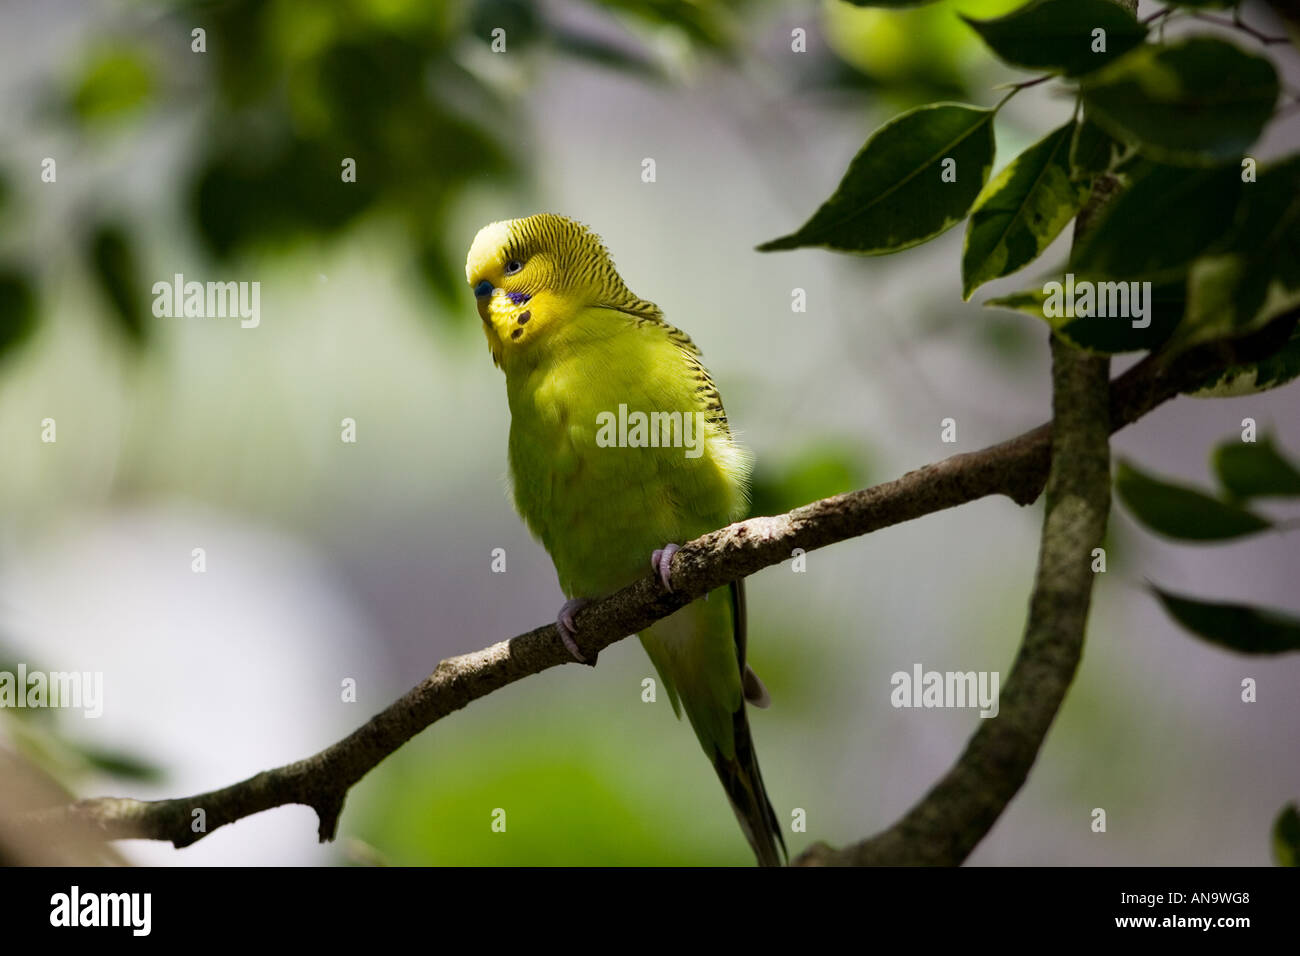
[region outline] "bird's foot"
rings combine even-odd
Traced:
[[[577,662],[585,664],[590,663],[580,651],[575,641],[576,629],[573,618],[580,609],[590,603],[590,599],[581,598],[567,599],[557,615],[556,626],[563,644]]]
[[[680,549],[679,545],[672,543],[668,543],[661,549],[657,549],[652,553],[650,561],[652,569],[658,576],[666,591],[672,592],[671,577],[671,560]]]

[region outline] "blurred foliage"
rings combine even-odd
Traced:
[[[1189,487],[1156,479],[1122,460],[1116,469],[1115,486],[1118,496],[1140,522],[1159,534],[1177,540],[1206,542],[1226,540],[1257,533],[1273,526],[1269,520],[1236,505]]]
[[[26,271],[9,265],[0,265],[0,364],[6,359],[9,353],[30,336],[36,327],[37,317],[37,302],[34,284]]]
[[[747,5],[741,0],[715,0],[711,2],[699,2],[695,0],[601,0],[604,7],[629,14],[656,28],[670,26],[685,33],[688,38],[703,48],[718,52],[726,52],[734,48],[742,37],[739,21],[732,14],[737,13]]]
[[[1188,341],[1204,341],[1244,334],[1262,326],[1274,317],[1300,305],[1300,169],[1300,155],[1293,155],[1260,167],[1253,189],[1246,190],[1230,227],[1216,241],[1205,258],[1193,265],[1189,278]]]
[[[461,285],[452,253],[442,239],[452,200],[473,180],[516,173],[511,131],[518,125],[506,103],[458,62],[452,51],[457,35],[448,5],[361,3],[328,6],[285,0],[270,2],[238,1],[202,10],[218,97],[188,191],[198,234],[217,258],[231,258],[250,248],[313,236],[333,236],[371,212],[392,215],[406,230],[419,267],[434,292],[449,299]],[[343,163],[355,160],[356,182],[344,182]]]
[[[3,733],[15,746],[16,751],[72,793],[92,775],[102,775],[116,780],[140,783],[155,783],[165,781],[166,775],[162,768],[127,751],[100,748],[82,741],[47,716],[53,713],[48,709],[6,709]]]
[[[1219,163],[1234,163],[1252,146],[1275,111],[1279,87],[1277,71],[1269,59],[1240,49],[1234,44],[1216,37],[1196,36],[1170,43],[1142,45],[1082,79],[1083,101],[1091,116],[1114,137],[1139,143],[1145,157],[1173,164],[1210,166]]]
[[[949,321],[954,324],[961,323],[969,333],[974,346],[997,367],[1005,369],[1011,373],[1027,367],[1030,361],[1038,355],[1042,339],[1031,326],[1006,313],[990,313],[990,320],[972,327],[954,310]]]
[[[846,2],[854,6],[868,8],[874,7],[890,9],[899,9],[933,4],[937,0],[846,0]]]
[[[641,782],[646,771],[644,756],[635,748],[618,750],[620,736],[611,736],[609,749],[596,754],[576,752],[566,746],[560,723],[550,719],[527,726],[513,724],[502,734],[446,735],[425,739],[387,759],[353,795],[361,811],[345,819],[352,831],[394,865],[626,865],[653,866],[748,863],[748,850],[727,831],[714,828],[691,800],[656,805]],[[702,761],[699,783],[717,786]]]
[[[1300,469],[1280,452],[1269,435],[1253,441],[1227,440],[1213,454],[1213,467],[1222,490],[1221,497],[1212,497],[1194,489],[1158,481],[1121,462],[1115,481],[1118,495],[1144,525],[1162,535],[1186,542],[1220,541],[1280,526],[1237,504],[1242,500],[1264,497],[1300,498]],[[1244,654],[1273,654],[1300,649],[1300,619],[1277,610],[1230,603],[1208,602],[1147,585],[1171,617],[1184,628],[1211,643]]]
[[[371,218],[400,231],[414,272],[444,305],[462,305],[462,240],[448,238],[449,217],[468,188],[509,188],[529,175],[530,135],[537,121],[521,107],[534,57],[548,53],[663,82],[673,72],[671,58],[686,53],[732,60],[748,39],[742,24],[754,0],[610,0],[551,7],[524,0],[356,0],[327,4],[303,0],[172,0],[149,5],[115,30],[96,33],[69,72],[50,78],[39,119],[83,138],[118,130],[142,118],[163,121],[182,115],[195,115],[182,182],[184,226],[218,263],[307,241],[336,239]],[[104,209],[90,209],[87,216],[99,225],[84,239],[82,264],[102,293],[106,314],[128,343],[145,344],[151,317],[141,291],[141,228]],[[0,283],[0,356],[28,337],[37,319],[37,276],[6,264]],[[498,35],[512,59],[492,58]],[[355,165],[354,181],[344,181],[347,161]],[[8,192],[0,178],[0,209]]]
[[[151,313],[144,292],[147,287],[131,245],[133,239],[121,225],[100,225],[90,236],[88,254],[92,272],[109,305],[118,328],[133,345],[143,345],[147,334],[145,317]]]
[[[90,53],[67,97],[67,110],[74,120],[83,124],[91,124],[108,120],[118,120],[146,105],[156,91],[157,83],[153,67],[149,63],[146,52],[132,46],[103,47]]]
[[[162,768],[127,751],[99,748],[88,745],[65,741],[73,754],[90,770],[121,780],[129,780],[138,782],[155,783],[165,780],[166,775]]]
[[[522,106],[532,66],[538,55],[558,56],[664,83],[691,57],[740,63],[761,39],[752,31],[757,0],[581,0],[545,6],[525,0],[460,0],[431,4],[410,0],[353,0],[327,5],[304,0],[160,0],[128,25],[94,35],[72,71],[53,77],[42,119],[86,139],[136,124],[193,115],[181,185],[185,228],[218,264],[311,241],[337,239],[371,219],[400,231],[411,269],[445,308],[428,310],[434,316],[455,315],[462,300],[462,241],[449,239],[449,222],[459,199],[470,187],[510,189],[530,176],[530,135],[537,122]],[[979,44],[955,15],[994,16],[1012,7],[1012,0],[968,0],[903,12],[901,21],[834,0],[821,6],[826,38],[836,55],[801,57],[790,74],[796,87],[809,75],[845,91],[964,90],[964,65]],[[147,264],[141,224],[129,222],[109,208],[91,208],[85,215],[97,224],[82,242],[83,266],[101,292],[105,315],[126,343],[147,344],[151,314],[138,287]],[[0,316],[0,355],[29,336],[37,319],[38,276],[6,266]],[[499,32],[511,59],[492,54]],[[355,181],[344,181],[345,161],[355,164]]]
[[[922,5],[912,1],[897,4],[853,3],[831,0],[824,3],[828,44],[840,58],[864,76],[887,89],[928,91],[932,100],[940,91],[963,91],[967,85],[969,68],[976,56],[982,56],[977,39],[956,14],[991,18],[1014,8],[1021,0],[960,0]],[[869,9],[894,5],[909,9]]]
[[[984,20],[968,17],[963,18],[1004,62],[1021,68],[1077,75],[1093,71],[1100,64],[1129,50],[1143,42],[1147,32],[1146,27],[1111,0],[1034,0],[1001,17]],[[1106,37],[1105,51],[1099,52],[1090,44],[1079,44],[1079,37],[1088,37],[1093,29],[1104,29]]]
[[[1216,448],[1213,461],[1217,477],[1229,496],[1235,499],[1244,499],[1254,497],[1300,497],[1300,470],[1280,453],[1271,436],[1264,435],[1254,442],[1229,440]]]
[[[1294,802],[1284,807],[1275,821],[1273,832],[1273,845],[1275,858],[1280,866],[1295,867],[1300,866],[1300,808]]]
[[[1186,487],[1157,480],[1125,462],[1119,463],[1115,481],[1119,497],[1149,529],[1173,539],[1198,542],[1224,540],[1265,530],[1277,526],[1273,522],[1238,505],[1245,499],[1264,497],[1300,498],[1300,467],[1282,454],[1269,435],[1247,440],[1230,439],[1218,445],[1213,455],[1213,466],[1222,491],[1217,497]]]
[[[78,782],[95,772],[122,781],[157,782],[166,778],[162,768],[127,751],[102,748],[81,741],[75,732],[71,733],[61,716],[66,711],[48,707],[5,707],[0,712],[0,741],[7,738],[21,755],[70,792]],[[0,643],[0,673],[19,674],[19,656]],[[27,661],[28,675],[41,669]],[[25,687],[16,690],[25,694]]]
[[[869,472],[864,462],[861,448],[831,439],[806,447],[788,458],[783,464],[775,464],[766,459],[757,462],[751,483],[750,514],[757,516],[778,515],[829,496],[867,487],[870,483]]]

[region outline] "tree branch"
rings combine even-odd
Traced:
[[[882,833],[839,851],[816,843],[795,862],[801,865],[960,865],[983,838],[1024,783],[1075,674],[1081,656],[1092,587],[1091,552],[1103,538],[1109,506],[1109,466],[1108,359],[1082,353],[1052,335],[1054,424],[1046,505],[1036,577],[1024,639],[1002,694],[998,719],[983,721],[954,766],[906,815]]]
[[[884,832],[839,851],[821,843],[814,844],[795,862],[804,865],[960,865],[986,835],[1024,783],[1071,684],[1081,658],[1094,575],[1091,569],[1092,553],[1104,536],[1110,502],[1109,436],[1113,419],[1109,381],[1109,358],[1085,354],[1052,333],[1053,430],[1039,558],[1024,636],[1001,697],[998,720],[983,721],[954,765],[913,808]],[[1118,178],[1104,173],[1094,181],[1089,200],[1075,222],[1074,243],[1091,229],[1101,211],[1121,189]]]
[[[683,547],[671,566],[674,591],[666,594],[650,575],[584,608],[576,617],[577,641],[587,659],[594,662],[600,650],[636,632],[717,587],[788,559],[795,548],[810,551],[991,495],[1005,495],[1021,505],[1033,502],[1044,488],[1053,454],[1051,426],[1045,424],[1008,441],[931,464],[887,483],[814,502],[780,516],[752,518],[709,533]],[[309,758],[260,773],[221,789],[186,797],[153,801],[103,797],[24,814],[23,825],[59,827],[86,823],[106,839],[139,838],[166,840],[178,847],[190,845],[219,827],[264,810],[295,803],[312,807],[318,815],[320,840],[333,839],[347,792],[381,761],[430,724],[515,681],[557,665],[573,663],[551,623],[489,647],[442,661],[432,674],[353,733]],[[1109,385],[1109,431],[1115,431],[1220,370],[1269,356],[1285,342],[1300,315],[1299,309],[1270,323],[1264,330],[1238,340],[1201,346],[1176,357],[1149,356]],[[1069,408],[1057,407],[1056,415],[1072,415]],[[1008,722],[1005,704],[999,723]],[[1062,446],[1057,454],[1076,455]]]

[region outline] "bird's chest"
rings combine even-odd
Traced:
[[[599,416],[626,398],[627,389],[610,376],[591,376],[587,370],[594,368],[608,373],[610,369],[587,361],[580,366],[557,364],[510,390],[511,424],[509,454],[516,506],[535,535],[540,538],[555,563],[562,588],[571,595],[591,596],[616,589],[644,571],[650,550],[665,543],[662,536],[672,524],[671,505],[652,475],[641,474],[640,463],[622,449],[609,447],[598,440]]]

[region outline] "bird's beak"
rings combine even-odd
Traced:
[[[483,279],[473,287],[478,312],[483,321],[490,324],[489,304],[495,288],[489,280]]]

